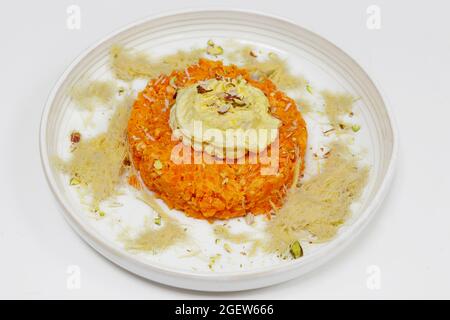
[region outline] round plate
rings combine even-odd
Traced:
[[[65,217],[82,238],[103,255],[120,266],[143,277],[172,286],[205,291],[235,291],[263,287],[282,282],[304,274],[328,260],[342,249],[366,226],[386,194],[393,175],[393,167],[397,152],[396,131],[390,114],[380,93],[370,78],[353,59],[331,43],[317,35],[283,19],[251,12],[223,10],[205,10],[181,12],[150,18],[127,27],[101,41],[78,57],[61,77],[49,97],[43,113],[40,132],[40,146],[42,162],[50,187],[62,208]],[[205,43],[208,38],[221,39],[232,39],[275,51],[286,57],[294,69],[300,70],[307,78],[336,90],[344,90],[360,98],[356,105],[365,133],[364,144],[367,149],[371,166],[371,176],[363,198],[351,222],[342,227],[335,239],[299,259],[241,271],[210,272],[181,269],[175,259],[172,264],[151,260],[126,251],[112,239],[106,237],[88,221],[79,203],[73,200],[62,177],[50,164],[50,160],[61,148],[61,137],[67,129],[67,118],[71,116],[70,99],[67,94],[70,87],[82,77],[99,78],[105,71],[110,46],[116,43],[135,48],[163,53],[179,49],[187,49],[194,44]]]

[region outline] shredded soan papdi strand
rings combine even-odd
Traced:
[[[117,78],[128,81],[138,78],[155,78],[161,74],[168,74],[175,70],[182,70],[187,67],[198,62],[198,59],[204,55],[206,49],[194,49],[190,51],[183,51],[181,50],[176,53],[152,60],[147,54],[140,52],[118,45],[112,45],[110,52],[110,63],[113,71]]]
[[[120,235],[119,236],[119,240],[123,242],[127,250],[138,251],[148,251],[153,253],[157,253],[170,247],[184,240],[186,236],[182,227],[175,221],[171,219],[161,219],[161,226],[157,226],[151,221],[147,220],[144,224],[143,228],[136,237],[132,237],[127,230]]]
[[[284,254],[289,250],[290,244],[297,240],[302,240],[303,232],[307,231],[318,242],[326,241],[334,237],[338,229],[350,214],[350,205],[359,198],[366,184],[369,172],[369,167],[359,167],[357,161],[347,146],[338,140],[330,146],[331,150],[330,157],[325,161],[320,173],[302,184],[299,188],[291,190],[283,207],[279,209],[277,216],[268,223],[267,233],[270,238],[265,247],[266,251]]]
[[[229,241],[236,244],[240,244],[252,241],[254,240],[247,234],[249,233],[234,233],[230,232],[228,228],[222,225],[217,225],[219,226],[214,227],[214,233],[216,237],[220,239]]]
[[[138,179],[141,186],[142,190],[139,194],[140,196],[137,198],[142,201],[150,207],[162,218],[166,220],[171,219],[175,221],[177,220],[175,220],[168,215],[158,203],[153,195],[149,194],[149,192],[143,184],[139,178]]]
[[[341,116],[347,115],[351,113],[353,108],[353,104],[355,100],[353,96],[347,93],[333,93],[327,90],[322,92],[323,97],[325,105],[325,112],[329,119],[330,123],[335,129],[339,129],[339,125],[341,124]]]
[[[77,106],[88,111],[92,111],[95,107],[99,105],[108,106],[114,97],[116,93],[117,89],[115,83],[112,81],[93,81],[81,80],[74,85],[70,92],[70,95],[74,101]]]
[[[161,226],[157,226],[153,223],[147,220],[144,224],[143,228],[136,237],[132,237],[126,229],[119,237],[119,240],[123,242],[126,249],[137,251],[149,251],[155,253],[163,250],[180,242],[185,240],[187,236],[185,231],[177,220],[169,216],[161,207],[153,196],[148,193],[143,185],[143,190],[138,198],[153,209],[158,216]]]
[[[288,68],[286,62],[274,53],[270,53],[266,59],[258,59],[250,53],[255,51],[249,46],[244,46],[246,47],[231,51],[227,54],[227,58],[233,63],[237,64],[242,68],[246,69],[253,76],[257,78],[269,78],[279,89],[300,89],[306,87],[306,80],[300,76],[293,75]]]
[[[120,180],[124,165],[124,160],[128,153],[128,148],[126,140],[126,129],[130,113],[130,105],[132,101],[130,98],[126,98],[122,103],[117,106],[107,128],[106,132],[100,134],[90,139],[83,139],[78,143],[73,151],[70,159],[66,161],[59,159],[56,160],[56,165],[64,172],[75,178],[80,182],[80,186],[87,189],[92,195],[91,207],[97,209],[100,202],[107,199],[116,194],[116,190]]]

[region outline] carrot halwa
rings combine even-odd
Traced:
[[[156,196],[164,200],[169,207],[180,210],[193,217],[211,219],[226,219],[251,213],[256,214],[268,213],[282,206],[286,193],[303,169],[307,138],[306,124],[296,106],[295,101],[284,94],[268,78],[260,81],[252,79],[249,72],[234,65],[224,65],[220,62],[200,58],[198,64],[192,65],[181,71],[175,71],[150,80],[146,88],[138,95],[131,112],[127,132],[133,163],[146,187],[154,192]],[[232,79],[242,78],[250,85],[262,91],[269,101],[269,114],[281,121],[278,131],[279,154],[278,159],[278,173],[270,175],[261,174],[261,170],[266,165],[261,161],[253,162],[249,159],[254,155],[250,152],[246,153],[244,163],[213,162],[213,156],[206,153],[201,154],[202,163],[174,163],[171,156],[180,141],[174,138],[169,122],[170,110],[175,103],[178,90],[206,80],[223,78]],[[201,151],[192,150],[191,155],[193,160]],[[269,153],[274,151],[268,146]]]

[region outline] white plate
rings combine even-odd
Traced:
[[[104,39],[76,59],[62,76],[50,95],[42,117],[40,137],[41,158],[50,187],[63,209],[64,216],[85,241],[107,258],[128,270],[146,278],[172,286],[197,290],[214,291],[235,291],[263,287],[282,282],[304,274],[320,265],[335,255],[357,235],[363,230],[387,193],[392,178],[397,149],[397,135],[391,116],[380,93],[368,75],[344,52],[326,40],[290,22],[274,17],[249,12],[222,10],[205,10],[182,12],[150,18],[132,25]],[[360,98],[356,106],[362,125],[363,145],[367,148],[371,171],[371,176],[363,198],[351,222],[342,227],[336,238],[305,255],[302,259],[248,268],[243,271],[227,271],[213,272],[181,268],[176,259],[159,261],[127,252],[112,238],[107,236],[88,219],[82,207],[68,190],[67,182],[50,164],[50,158],[61,150],[61,138],[67,137],[68,121],[73,115],[70,99],[67,94],[69,88],[82,77],[99,78],[105,75],[109,49],[112,44],[120,43],[137,49],[163,53],[204,43],[210,38],[222,40],[232,39],[276,52],[285,57],[295,70],[299,71],[315,84],[329,89],[346,91]]]

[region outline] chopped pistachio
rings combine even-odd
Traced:
[[[220,254],[216,254],[215,256],[210,257],[208,266],[212,271],[213,269],[213,267],[217,261],[221,256]]]
[[[176,88],[177,87],[175,83],[175,82],[177,79],[177,77],[175,76],[171,78],[169,83],[172,87]]]
[[[218,46],[214,47],[208,47],[207,52],[208,54],[216,56],[223,54],[223,48],[221,46]]]
[[[163,167],[163,165],[161,161],[157,159],[157,160],[154,161],[154,168],[157,170],[161,170]]]
[[[94,212],[98,214],[100,217],[104,217],[105,216],[105,212],[97,208],[98,209],[94,209]]]
[[[82,182],[78,179],[74,177],[72,178],[71,178],[69,183],[70,183],[71,186],[78,185]]]
[[[356,124],[352,126],[352,131],[356,133],[357,132],[361,129],[361,126]]]
[[[161,216],[158,216],[154,218],[154,223],[159,226],[160,224],[161,226]]]
[[[312,88],[308,83],[306,86],[306,90],[311,94],[313,94]]]
[[[303,256],[303,250],[299,242],[300,241],[295,241],[295,242],[291,244],[290,248],[290,252],[293,258],[296,259],[297,259]]]
[[[206,49],[207,54],[217,56],[223,54],[224,51],[222,47],[217,45],[211,40],[209,40],[207,50]]]

